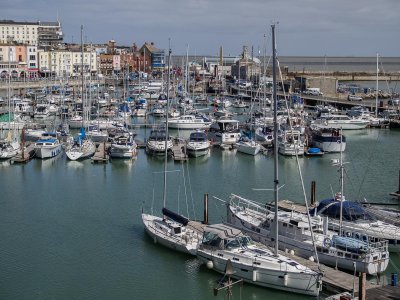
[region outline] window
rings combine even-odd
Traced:
[[[36,56],[34,55],[30,55],[29,58],[31,60],[36,60]]]

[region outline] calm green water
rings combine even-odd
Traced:
[[[140,215],[142,207],[159,212],[162,205],[163,175],[163,159],[149,157],[141,149],[136,161],[115,160],[105,165],[93,165],[90,161],[76,162],[67,161],[65,155],[52,160],[34,160],[25,165],[11,165],[3,162],[0,167],[0,299],[225,299],[222,295],[214,298],[212,290],[219,275],[201,266],[195,258],[182,255],[157,245],[145,234]],[[251,157],[230,151],[213,149],[209,157],[190,160],[187,164],[168,162],[168,207],[191,217],[202,218],[203,193],[210,193],[210,218],[212,222],[220,222],[225,216],[225,206],[211,196],[227,199],[231,192],[263,202],[272,200],[273,194],[268,191],[253,191],[254,188],[272,188],[273,172],[273,160],[271,155],[262,155]],[[388,194],[398,188],[400,164],[400,131],[380,130],[364,130],[355,132],[346,132],[348,143],[344,159],[346,163],[345,194],[348,199],[365,199],[378,202],[388,202],[393,201]],[[312,179],[317,182],[317,198],[321,199],[330,196],[339,189],[339,174],[336,168],[331,166],[331,159],[340,157],[334,154],[322,157],[301,158],[300,163],[308,195]],[[280,183],[285,185],[280,191],[280,198],[303,202],[302,193],[295,159],[280,157]],[[242,290],[242,299],[309,299],[296,295],[292,295],[245,284]],[[393,255],[387,274],[400,269],[399,255]],[[235,300],[240,298],[240,289],[234,289]]]

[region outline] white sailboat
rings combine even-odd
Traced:
[[[273,238],[275,242],[274,251],[264,246],[254,244],[249,236],[243,234],[238,230],[226,225],[215,225],[205,227],[202,243],[197,251],[199,259],[206,263],[208,267],[217,271],[223,274],[228,260],[231,261],[234,272],[232,276],[257,285],[295,293],[318,296],[321,285],[321,274],[314,271],[285,256],[278,254],[278,225],[274,229],[274,234]],[[277,207],[278,192],[278,174],[277,170],[278,164],[278,154],[275,150],[275,169],[274,190],[276,207]],[[275,61],[275,42],[274,25],[272,25],[273,57]],[[275,62],[273,63],[274,79],[274,99],[276,99]],[[277,132],[277,111],[275,108],[275,132]],[[275,213],[277,217],[277,209]]]
[[[166,130],[164,142],[164,173],[163,210],[162,209],[163,216],[161,217],[142,212],[142,219],[145,229],[148,234],[155,242],[167,247],[187,254],[196,255],[197,250],[201,237],[202,227],[201,223],[189,221],[188,219],[171,211],[166,208],[167,188],[167,170],[168,148],[168,114],[166,114]],[[168,76],[167,99],[167,111],[169,106],[169,75],[171,50],[169,50],[168,63]]]
[[[73,161],[78,160],[85,159],[93,156],[96,150],[96,146],[94,142],[90,138],[86,136],[86,132],[85,127],[88,123],[89,117],[89,108],[84,98],[84,77],[83,54],[83,25],[81,25],[81,70],[82,74],[81,78],[82,80],[81,87],[81,91],[83,107],[83,112],[81,130],[80,134],[74,139],[72,139],[67,147],[66,152],[68,159]]]

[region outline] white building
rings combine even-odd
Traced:
[[[0,20],[0,43],[13,43],[33,45],[40,46],[48,46],[60,43],[63,41],[63,36],[61,28],[61,23],[57,21],[55,22],[21,22],[10,20]]]
[[[48,51],[44,50],[39,50],[39,71],[44,74],[48,73],[57,76],[78,76],[81,74],[82,64],[83,66],[84,74],[89,74],[89,70],[91,74],[97,74],[97,70],[98,70],[96,54],[95,50],[89,51],[85,51],[83,54],[83,63],[82,60],[82,54],[80,51],[60,50],[52,50]]]

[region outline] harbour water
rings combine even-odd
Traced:
[[[10,165],[7,161],[0,164],[0,299],[224,299],[224,294],[213,297],[213,288],[220,275],[200,265],[197,259],[177,253],[154,243],[145,233],[141,220],[141,208],[161,213],[163,185],[163,159],[148,156],[141,149],[136,160],[113,160],[107,164],[93,164],[88,160],[80,162],[66,160],[65,155],[48,160],[35,159],[24,165]],[[192,159],[185,163],[168,162],[168,172],[167,207],[193,218],[201,219],[203,210],[203,193],[210,194],[209,210],[211,223],[222,222],[225,218],[225,205],[212,196],[227,200],[231,192],[265,203],[273,199],[272,191],[257,191],[253,189],[271,189],[273,185],[273,155],[246,156],[231,150],[213,148],[209,156]],[[347,147],[343,157],[345,163],[345,194],[348,199],[388,203],[396,202],[388,193],[398,190],[400,163],[400,131],[384,129],[366,129],[347,133]],[[338,169],[331,164],[331,160],[339,158],[339,154],[327,154],[322,157],[304,157],[299,159],[307,194],[309,194],[311,181],[315,180],[317,184],[317,199],[327,198],[340,189]],[[279,157],[280,198],[303,202],[301,186],[295,158]],[[310,297],[289,294],[245,284],[241,292],[237,286],[233,291],[236,299],[306,299]],[[400,271],[400,255],[391,253],[390,265],[381,280],[389,284],[390,273]],[[142,129],[138,133],[138,139],[149,134]]]

